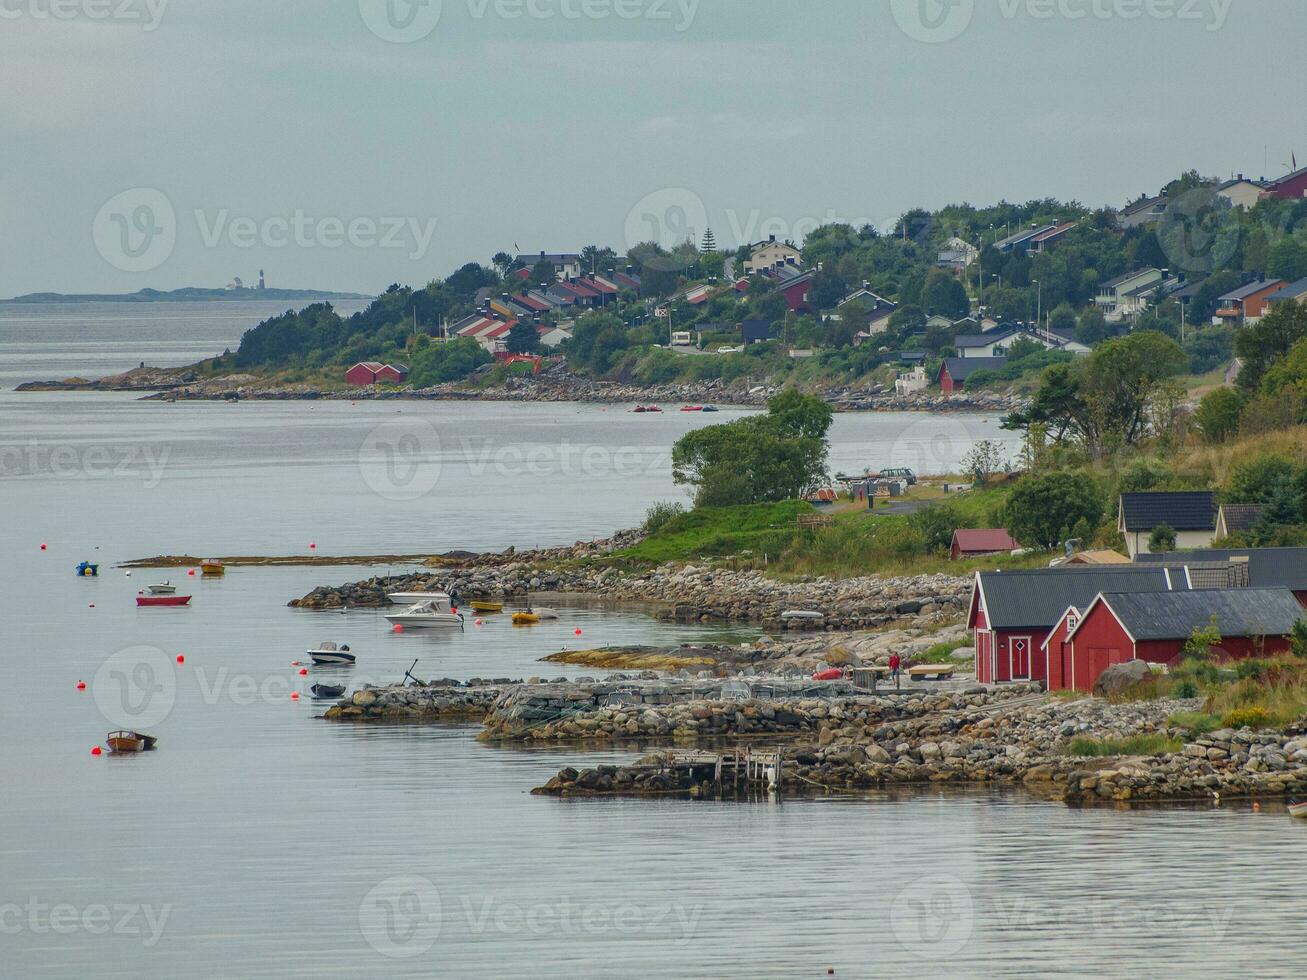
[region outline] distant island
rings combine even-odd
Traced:
[[[0,304],[10,303],[19,304],[98,302],[140,303],[188,301],[241,300],[301,301],[368,300],[375,298],[365,294],[300,289],[256,288],[214,288],[187,287],[168,291],[145,288],[131,294],[65,294],[46,292],[28,294],[7,300],[0,300]]]

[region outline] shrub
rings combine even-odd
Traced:
[[[1221,725],[1221,719],[1217,716],[1199,711],[1176,712],[1168,717],[1168,724],[1186,730],[1193,735],[1201,735],[1217,730]]]
[[[1079,757],[1150,756],[1180,752],[1184,744],[1179,740],[1170,738],[1160,732],[1117,739],[1099,739],[1083,736],[1071,739],[1062,751],[1065,756]]]
[[[1200,693],[1200,689],[1195,681],[1191,679],[1185,679],[1177,683],[1172,690],[1172,695],[1177,698],[1184,699],[1190,699],[1198,697]]]
[[[654,534],[674,519],[686,513],[685,507],[679,502],[661,501],[648,508],[642,528],[645,534]]]
[[[1259,706],[1253,706],[1234,709],[1226,713],[1222,719],[1222,724],[1226,727],[1234,729],[1247,728],[1265,728],[1271,724],[1271,717],[1267,709]]]

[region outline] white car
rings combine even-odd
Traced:
[[[721,347],[716,350],[718,354],[742,353],[744,349],[741,345],[737,347]]]

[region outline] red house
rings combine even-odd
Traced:
[[[1114,565],[1110,566],[1082,566],[1028,570],[976,572],[968,617],[968,628],[975,631],[977,680],[982,684],[1019,680],[1046,680],[1047,668],[1042,649],[1045,640],[1069,607],[1086,608],[1101,593],[1189,591],[1192,579],[1183,569],[1144,565]]]
[[[808,300],[808,296],[812,287],[813,277],[812,273],[805,273],[786,282],[779,286],[779,292],[785,296],[789,310],[796,313],[804,313],[812,311]]]
[[[1301,168],[1271,183],[1263,193],[1263,196],[1285,199],[1299,199],[1307,196],[1307,168]]]
[[[346,373],[346,381],[348,385],[355,387],[366,387],[376,384],[378,373],[386,367],[378,362],[362,362],[349,369]]]
[[[1110,666],[1136,660],[1167,666],[1177,665],[1193,632],[1214,625],[1223,637],[1213,652],[1218,660],[1234,660],[1288,653],[1295,624],[1302,619],[1303,609],[1287,589],[1237,589],[1156,593],[1110,593],[1097,595],[1081,617],[1070,610],[1046,646],[1049,690],[1064,689],[1089,692],[1101,674]]]
[[[1014,540],[1006,529],[957,529],[954,534],[951,549],[951,560],[956,561],[966,558],[980,557],[1010,552],[1020,549],[1020,545]]]
[[[937,381],[943,393],[953,393],[962,391],[971,375],[980,370],[999,371],[1007,364],[1007,357],[965,357],[963,358],[946,358],[943,363],[937,376]]]
[[[376,371],[376,383],[405,384],[408,378],[409,370],[405,365],[387,365],[383,366]]]

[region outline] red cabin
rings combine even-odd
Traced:
[[[1229,589],[1181,592],[1099,594],[1071,629],[1058,624],[1066,639],[1060,639],[1056,629],[1048,640],[1049,672],[1060,684],[1054,688],[1051,675],[1049,688],[1090,692],[1099,676],[1110,666],[1136,660],[1167,666],[1177,666],[1193,633],[1214,624],[1222,639],[1212,653],[1220,660],[1235,660],[1282,654],[1290,650],[1292,632],[1304,613],[1292,593],[1285,589]]]
[[[954,534],[950,552],[951,560],[956,561],[966,558],[980,557],[1011,552],[1020,549],[1020,545],[1014,540],[1006,529],[957,529]]]
[[[346,383],[354,387],[369,387],[377,382],[377,373],[386,367],[378,362],[362,362],[349,369],[346,373]]]

